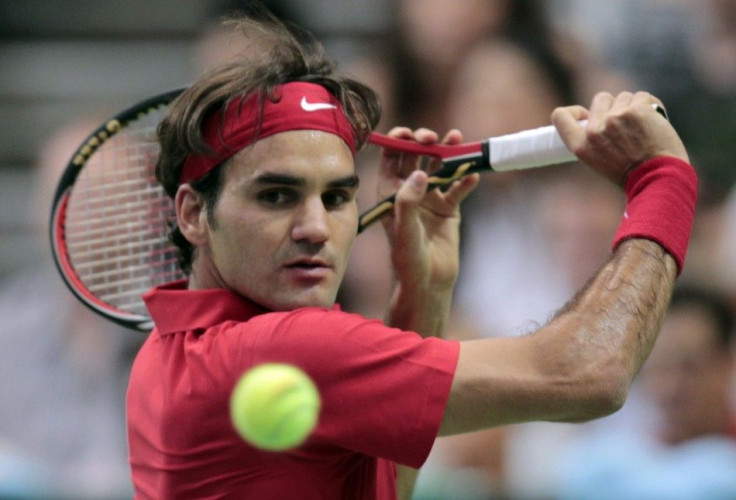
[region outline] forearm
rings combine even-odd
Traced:
[[[616,411],[624,401],[631,382],[651,349],[675,282],[676,266],[674,259],[656,243],[643,239],[631,239],[621,244],[611,259],[576,297],[571,300],[548,325],[525,337],[462,341],[459,360],[447,409],[440,433],[446,435],[517,422],[538,420],[575,422],[600,417]]]
[[[544,374],[554,381],[556,374],[560,374],[579,388],[567,396],[572,399],[567,406],[569,413],[563,411],[557,418],[550,414],[549,419],[574,420],[592,418],[616,410],[624,403],[630,384],[650,352],[656,338],[674,286],[677,273],[675,261],[660,245],[644,239],[633,239],[622,243],[612,259],[580,293],[562,309],[550,323],[538,333],[541,341],[537,354]]]
[[[535,420],[580,421],[603,416],[617,410],[624,402],[633,379],[651,350],[670,298],[677,275],[684,263],[697,200],[697,175],[689,160],[684,146],[671,125],[652,109],[656,99],[646,92],[631,93],[623,92],[614,97],[606,93],[596,94],[589,112],[582,107],[558,108],[551,116],[567,147],[583,162],[615,183],[623,185],[627,200],[626,210],[614,239],[612,258],[548,325],[527,337],[463,342],[441,433],[448,434],[508,423]],[[587,119],[585,128],[578,122]]]

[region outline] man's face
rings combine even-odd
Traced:
[[[224,167],[222,191],[214,210],[214,224],[207,223],[208,233],[207,244],[198,248],[192,275],[197,287],[222,287],[230,289],[272,310],[288,310],[303,306],[317,306],[330,307],[334,302],[356,233],[358,214],[356,199],[357,183],[352,155],[346,144],[336,135],[319,131],[288,131],[265,138],[235,155]]]
[[[660,435],[666,442],[677,443],[708,434],[722,433],[728,424],[729,412],[729,385],[732,374],[733,362],[730,352],[718,342],[716,322],[702,309],[694,306],[686,306],[673,309],[668,312],[650,358],[647,362],[643,374],[645,383],[650,395],[660,411]]]

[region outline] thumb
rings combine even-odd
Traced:
[[[428,183],[428,175],[423,171],[417,170],[412,172],[399,189],[396,194],[395,203],[398,209],[401,210],[420,203],[425,195]]]
[[[415,256],[420,253],[417,247],[420,243],[422,231],[421,219],[418,212],[420,204],[424,198],[428,184],[428,176],[424,171],[416,170],[408,176],[396,193],[394,209],[393,228],[391,232],[392,261],[394,269],[398,276],[402,275],[406,276],[410,269]]]

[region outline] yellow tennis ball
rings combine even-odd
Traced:
[[[317,425],[321,401],[317,387],[307,374],[295,366],[281,363],[268,363],[259,365],[243,374],[236,384],[230,399],[230,416],[235,429],[246,441],[258,448],[271,451],[281,451],[293,448],[303,443]]]

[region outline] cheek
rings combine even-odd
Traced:
[[[357,237],[357,229],[358,211],[356,206],[354,210],[346,213],[334,218],[331,231],[331,245],[334,255],[339,257],[340,266],[339,273],[340,280],[344,276],[352,249]],[[357,243],[360,244],[360,238]]]
[[[352,244],[357,236],[358,218],[358,209],[357,204],[353,204],[351,209],[347,211],[338,223],[339,225],[338,232],[333,234],[340,234],[343,241]]]
[[[212,246],[214,257],[220,269],[237,270],[241,274],[250,266],[256,268],[251,271],[265,267],[263,259],[274,251],[269,247],[267,239],[258,228],[261,222],[246,211],[220,210],[216,215],[215,224],[211,234]]]

